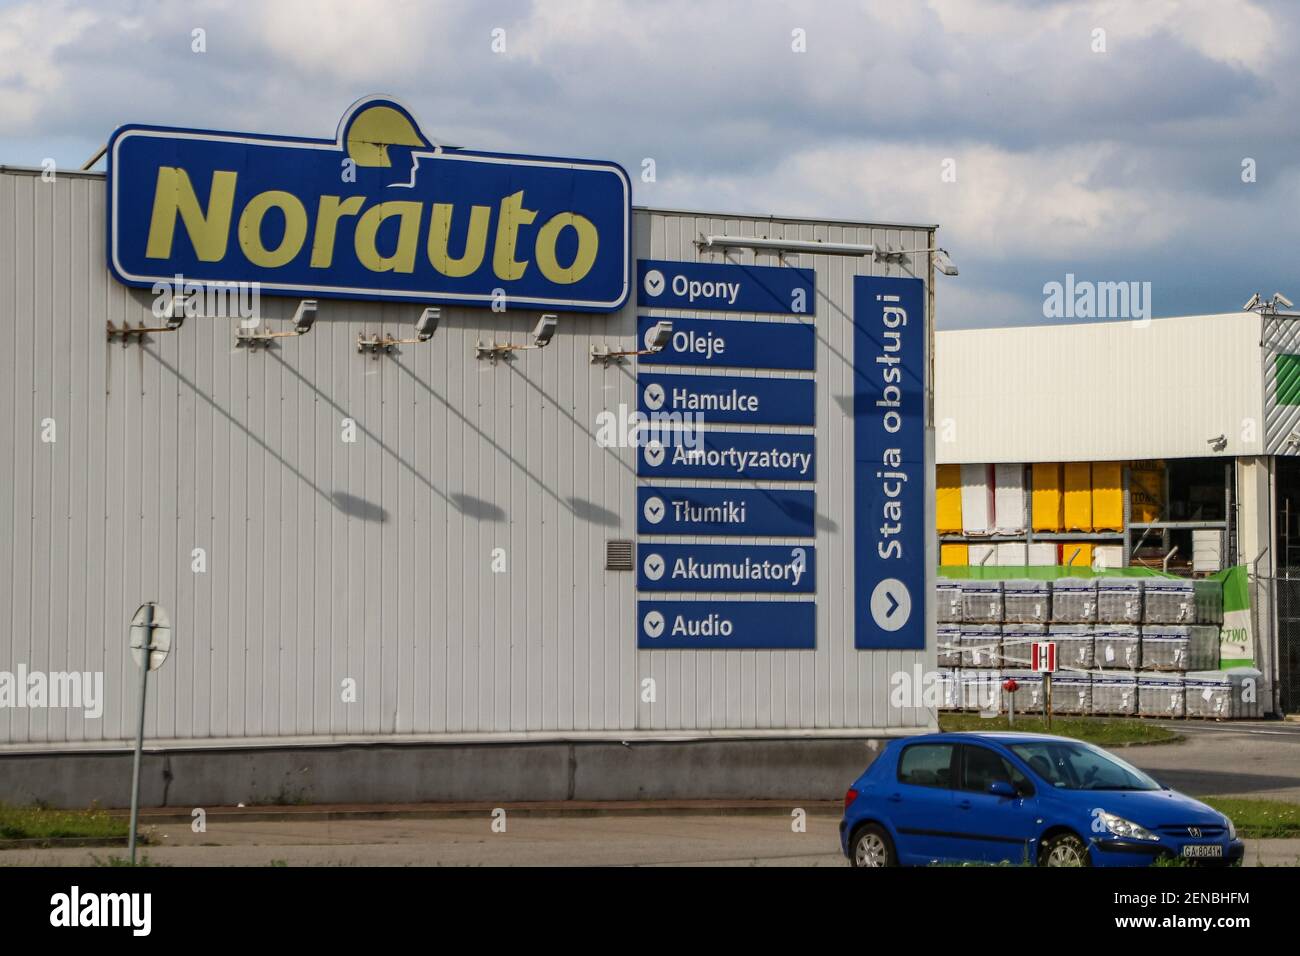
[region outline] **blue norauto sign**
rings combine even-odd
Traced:
[[[333,139],[313,139],[129,125],[116,130],[109,143],[108,255],[112,273],[127,285],[150,286],[158,282],[258,283],[263,293],[413,301],[608,312],[620,309],[630,292],[630,184],[624,169],[612,162],[497,154],[434,146],[405,107],[390,98],[366,98],[347,110]]]

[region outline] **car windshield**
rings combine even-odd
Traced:
[[[1035,740],[1009,744],[1010,749],[1026,762],[1033,771],[1049,784],[1057,788],[1072,790],[1105,790],[1148,791],[1161,789],[1160,784],[1139,770],[1098,748],[1078,742],[1050,740]]]

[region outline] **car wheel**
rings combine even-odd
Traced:
[[[1086,845],[1079,837],[1071,833],[1062,833],[1054,836],[1044,841],[1039,854],[1039,865],[1049,867],[1085,867],[1091,865]]]
[[[890,867],[898,864],[892,843],[887,832],[877,824],[866,824],[855,833],[852,843],[850,861],[853,868],[880,867]]]

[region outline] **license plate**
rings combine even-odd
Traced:
[[[1221,845],[1185,845],[1182,850],[1182,856],[1188,858],[1221,858],[1223,855],[1223,849]]]

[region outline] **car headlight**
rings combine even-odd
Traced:
[[[1100,815],[1100,819],[1108,832],[1116,836],[1124,838],[1151,841],[1158,841],[1160,837],[1141,826],[1116,815],[1103,811]]]
[[[1225,815],[1224,818],[1227,828],[1228,836],[1230,840],[1236,840],[1237,836],[1235,826],[1232,820]]]

